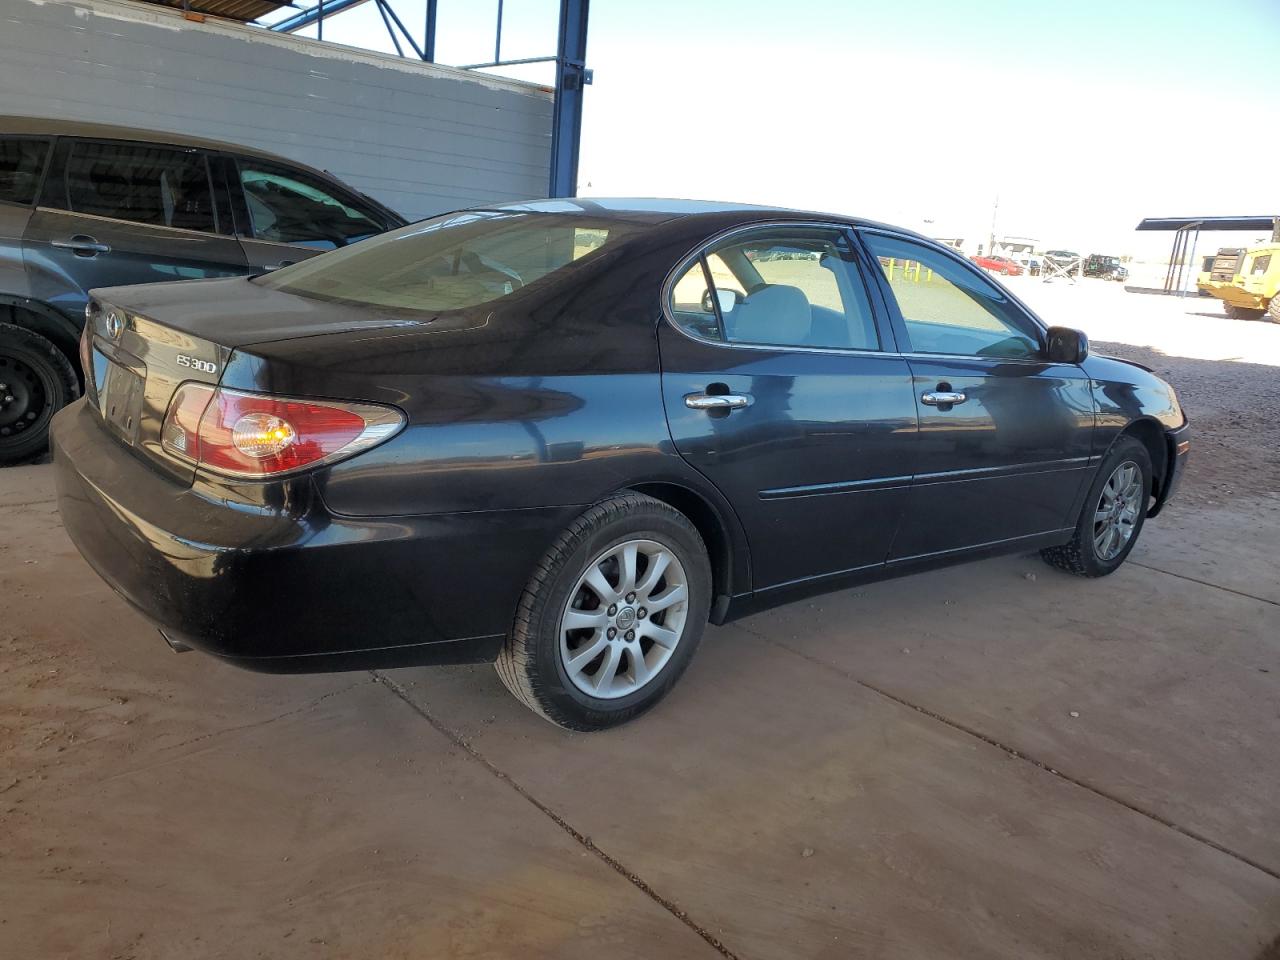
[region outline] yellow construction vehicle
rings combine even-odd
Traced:
[[[1243,251],[1227,249],[1220,250],[1207,277],[1198,278],[1197,286],[1202,291],[1223,301],[1226,314],[1235,319],[1258,319],[1264,316],[1274,322],[1280,322],[1280,257],[1280,242],[1273,242]]]

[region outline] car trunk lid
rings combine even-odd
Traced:
[[[96,307],[87,324],[86,395],[109,433],[177,481],[192,482],[195,465],[161,446],[163,422],[174,394],[184,382],[218,385],[234,350],[250,344],[403,324],[403,320],[372,315],[368,312],[323,304],[261,288],[240,278],[93,290]]]

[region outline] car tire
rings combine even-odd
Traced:
[[[1137,542],[1144,524],[1153,487],[1150,455],[1144,445],[1133,436],[1123,435],[1115,443],[1103,461],[1091,485],[1071,540],[1067,544],[1041,549],[1041,558],[1050,565],[1084,577],[1093,578],[1109,575],[1123,563]],[[1113,531],[1114,537],[1109,534],[1100,545],[1105,531]]]
[[[1280,323],[1280,293],[1270,299],[1266,313],[1266,319],[1274,323]]]
[[[0,323],[0,427],[0,467],[29,461],[47,448],[49,423],[56,412],[79,395],[79,381],[70,361],[52,342],[34,331],[8,323]]]
[[[645,495],[628,493],[611,497],[587,509],[558,538],[536,568],[520,600],[510,633],[495,665],[502,682],[515,697],[550,722],[573,731],[595,731],[625,723],[651,708],[670,691],[693,657],[707,623],[712,590],[710,563],[702,538],[687,517],[665,503]],[[645,601],[668,604],[659,610],[648,610]],[[647,582],[657,566],[659,574]]]

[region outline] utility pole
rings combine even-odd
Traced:
[[[997,192],[993,206],[993,213],[990,237],[989,236],[988,256],[994,253],[996,233],[997,220],[999,200],[999,196]]]

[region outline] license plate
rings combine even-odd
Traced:
[[[131,445],[136,442],[143,397],[143,378],[128,368],[111,360],[95,349],[93,357],[93,376],[96,389],[97,406],[105,422]]]

